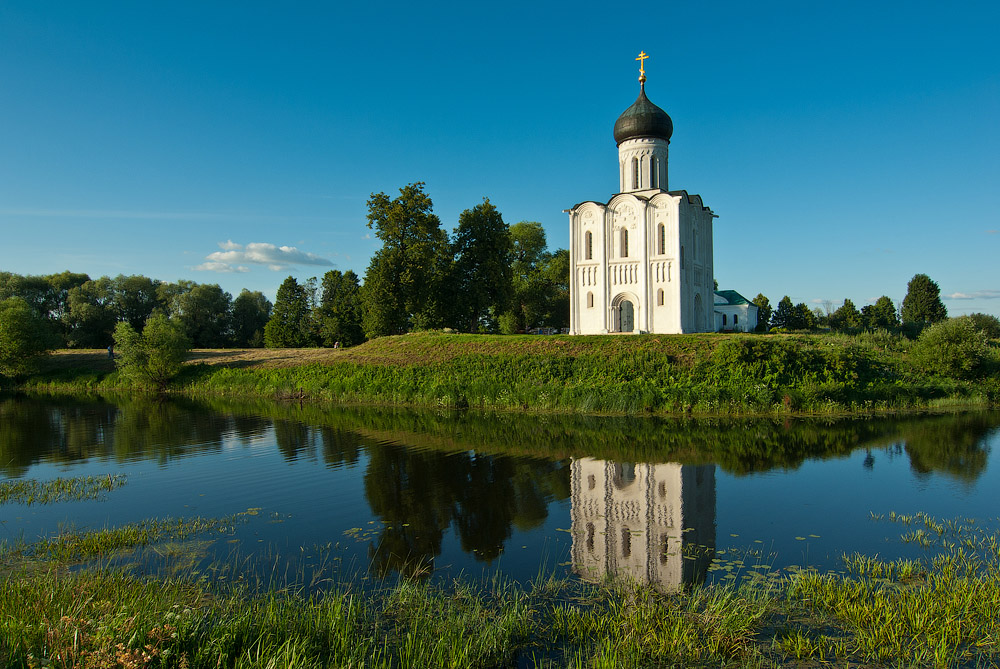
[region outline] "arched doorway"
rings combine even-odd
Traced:
[[[628,300],[623,300],[619,306],[619,314],[620,332],[632,332],[634,328],[634,308],[632,302]]]

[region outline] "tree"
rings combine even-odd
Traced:
[[[112,334],[117,320],[112,280],[106,276],[95,280],[90,280],[67,291],[66,310],[62,317],[68,346],[76,348],[104,348],[113,342]]]
[[[309,298],[304,287],[299,284],[294,277],[288,276],[278,289],[273,310],[264,330],[264,342],[268,348],[305,347],[313,345],[310,335],[311,325],[310,321]]]
[[[232,297],[217,284],[194,284],[191,288],[176,297],[171,314],[183,328],[195,348],[222,348],[229,342],[232,325]]]
[[[431,327],[439,322],[444,305],[440,297],[450,260],[447,238],[436,215],[432,214],[432,203],[420,181],[400,189],[400,197],[391,200],[385,193],[373,193],[368,202],[368,227],[374,229],[383,246],[373,257],[366,273],[362,292],[364,333],[369,337],[406,333],[415,327]]]
[[[917,367],[931,373],[962,379],[971,379],[980,377],[988,373],[991,350],[986,334],[976,328],[975,322],[968,316],[945,320],[930,326],[922,332],[908,354]]]
[[[512,242],[509,230],[500,213],[490,202],[487,197],[483,203],[461,213],[453,244],[454,263],[452,284],[455,292],[455,314],[460,331],[477,332],[486,328],[486,321],[491,315],[494,321],[507,307],[512,295],[512,270],[511,266]]]
[[[351,346],[364,342],[364,335],[361,325],[361,302],[359,280],[355,272],[349,270],[343,273],[338,270],[330,270],[322,277],[322,301],[319,310],[319,327],[322,346],[332,346],[338,343],[343,346]]]
[[[947,310],[940,298],[940,290],[937,283],[933,281],[925,274],[917,274],[908,282],[907,293],[902,302],[901,315],[904,323],[937,323],[947,318]]]
[[[853,302],[849,299],[845,299],[843,305],[836,310],[830,315],[829,320],[830,327],[835,330],[840,331],[855,329],[860,327],[862,322],[860,313]]]
[[[816,325],[816,318],[814,314],[805,303],[797,303],[793,309],[793,316],[786,328],[793,330],[808,330],[815,329]]]
[[[272,303],[260,292],[243,289],[232,305],[232,343],[238,347],[262,347],[264,343],[264,330],[272,313]]]
[[[786,295],[781,299],[776,310],[774,310],[771,321],[771,326],[777,328],[794,329],[795,321],[794,307],[789,297]]]
[[[761,293],[760,292],[751,302],[758,307],[758,311],[756,332],[767,332],[772,315],[772,310],[768,298]]]
[[[544,255],[539,271],[546,283],[546,300],[545,325],[556,328],[569,328],[569,318],[570,298],[569,294],[570,266],[569,250],[565,249],[557,249],[554,253]]]
[[[186,337],[180,324],[172,321],[163,313],[156,313],[148,319],[141,332],[137,332],[128,322],[119,322],[114,331],[118,369],[120,373],[137,384],[143,386],[151,386],[162,391],[171,379],[179,373],[185,357],[191,347],[190,340]]]
[[[899,326],[899,320],[896,314],[895,304],[886,296],[882,296],[872,305],[866,305],[861,311],[862,323],[863,327],[869,330],[884,329],[892,329]]]
[[[127,322],[136,331],[140,330],[154,310],[165,306],[159,297],[158,290],[159,282],[140,275],[125,276],[120,274],[111,281],[111,286],[114,297],[114,303],[118,320]]]
[[[35,367],[38,360],[58,344],[58,338],[52,331],[48,322],[21,297],[12,297],[0,301],[0,374],[10,377],[14,377],[31,372]]]

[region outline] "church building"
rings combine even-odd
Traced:
[[[618,147],[619,191],[607,203],[585,201],[568,210],[570,226],[570,334],[638,333],[645,332],[671,334],[715,331],[712,214],[699,195],[668,188],[668,149],[673,130],[672,120],[667,113],[648,99],[645,93],[644,53],[640,54],[639,98],[615,121],[614,137]]]

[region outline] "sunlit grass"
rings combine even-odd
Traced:
[[[53,479],[48,481],[26,480],[9,480],[0,482],[0,504],[12,503],[25,505],[44,504],[51,504],[68,501],[76,501],[100,499],[103,494],[125,485],[126,479],[124,475],[110,475],[104,476],[91,476]]]
[[[948,542],[932,546],[927,559],[890,561],[859,554],[844,557],[844,572],[822,574],[810,569],[759,577],[746,565],[754,552],[728,556],[748,572],[739,582],[697,587],[669,594],[622,579],[588,583],[544,573],[524,586],[496,576],[486,581],[464,578],[449,582],[401,580],[361,591],[345,582],[328,582],[312,595],[284,581],[264,588],[185,575],[153,578],[101,568],[66,570],[65,553],[48,553],[42,568],[15,567],[0,584],[0,667],[454,667],[819,666],[994,666],[1000,659],[1000,572],[996,534],[966,519],[941,522],[923,514],[893,514],[921,527],[940,526]],[[195,525],[190,530],[211,533],[211,525]]]

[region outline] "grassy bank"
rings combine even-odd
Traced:
[[[1000,402],[1000,384],[993,359],[985,374],[971,380],[928,373],[910,359],[908,340],[884,332],[850,336],[828,335],[653,335],[576,337],[488,336],[424,333],[375,339],[352,349],[197,351],[167,390],[197,395],[310,399],[340,402],[435,407],[626,414],[689,414],[712,415],[803,413],[826,414],[883,412],[951,406],[986,409]],[[131,390],[105,356],[68,352],[53,356],[42,371],[20,386],[30,390]]]
[[[65,559],[38,561],[2,554],[3,578],[0,582],[0,667],[514,667],[815,666],[821,662],[845,666],[995,666],[1000,659],[1000,575],[997,534],[925,518],[941,529],[937,553],[923,561],[885,561],[862,555],[845,556],[843,572],[825,574],[808,571],[745,578],[739,585],[711,585],[671,594],[620,581],[597,584],[541,577],[529,585],[464,579],[441,585],[405,580],[363,593],[335,583],[319,594],[303,596],[290,586],[261,591],[186,577],[152,578],[97,567],[70,570]]]

